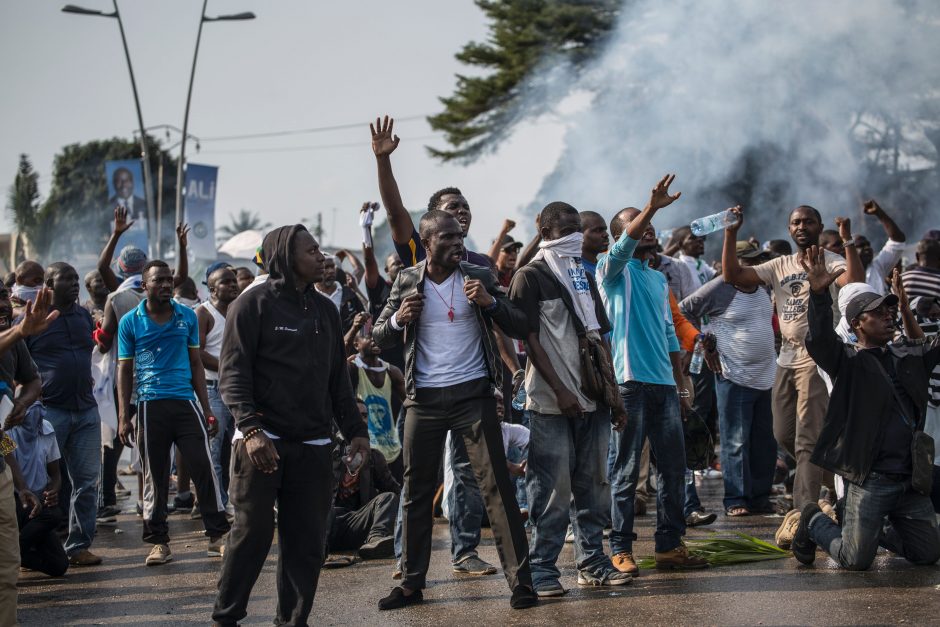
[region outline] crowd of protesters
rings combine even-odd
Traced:
[[[787,214],[790,241],[743,239],[745,211],[734,206],[716,262],[706,261],[706,240],[686,225],[659,239],[654,224],[680,197],[669,174],[656,184],[644,206],[582,212],[566,202],[551,202],[538,214],[536,236],[526,244],[512,239],[513,221],[505,220],[485,254],[464,247],[473,220],[469,202],[455,186],[435,191],[417,225],[403,204],[390,159],[400,141],[387,117],[371,126],[379,189],[395,250],[380,269],[371,235],[375,202],[361,207],[362,259],[345,249],[328,256],[302,224],[273,229],[259,245],[252,269],[215,261],[204,272],[205,302],[188,272],[186,226],[179,225],[176,270],[133,246],[117,247],[132,223],[120,206],[97,269],[83,278],[90,300],[79,304],[79,275],[69,263],[22,262],[0,290],[0,408],[5,436],[0,445],[0,623],[13,624],[18,567],[56,576],[103,561],[92,550],[97,525],[112,524],[131,492],[119,478],[135,476],[148,567],[171,561],[168,518],[175,511],[203,520],[209,556],[222,557],[213,621],[232,626],[246,616],[250,595],[277,532],[279,547],[277,624],[307,624],[322,567],[351,566],[358,559],[395,559],[390,575],[400,582],[377,605],[387,611],[422,602],[431,554],[433,516],[441,508],[449,521],[453,572],[484,576],[498,571],[477,554],[483,525],[491,529],[515,610],[567,592],[558,563],[565,541],[573,543],[578,586],[624,586],[639,574],[634,520],[655,502],[655,567],[692,570],[709,566],[682,542],[688,527],[712,524],[720,514],[703,508],[695,488],[704,479],[722,478],[724,516],[785,515],[773,539],[803,564],[813,564],[819,548],[845,569],[868,569],[880,545],[918,565],[940,560],[940,458],[933,443],[940,430],[940,231],[931,231],[912,246],[889,214],[872,200],[861,209],[885,230],[881,250],[840,217],[828,231],[818,210],[803,204]]]

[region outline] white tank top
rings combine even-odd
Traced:
[[[220,354],[225,323],[225,318],[208,300],[199,306],[203,308],[211,314],[213,319],[213,325],[206,337],[205,351],[210,355],[218,359]],[[220,378],[218,372],[206,369],[205,374],[206,380],[216,381]]]

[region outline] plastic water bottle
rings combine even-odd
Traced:
[[[697,375],[701,373],[704,359],[704,348],[701,338],[696,341],[689,369],[689,373]]]
[[[720,230],[733,225],[739,222],[737,216],[729,210],[726,210],[721,212],[697,219],[691,222],[691,230],[694,235],[700,237]]]
[[[518,411],[522,411],[525,409],[526,397],[525,385],[520,385],[518,391],[514,396],[511,402],[512,408]]]

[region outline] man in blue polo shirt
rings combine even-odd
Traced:
[[[123,442],[130,447],[135,439],[140,449],[144,476],[143,539],[154,545],[146,561],[147,566],[163,564],[172,559],[168,543],[167,509],[170,451],[174,443],[183,458],[195,484],[206,534],[209,538],[209,556],[222,556],[223,538],[229,529],[223,506],[219,484],[210,461],[208,439],[218,426],[210,410],[205,417],[201,408],[209,408],[204,371],[201,360],[197,316],[192,310],[173,301],[173,275],[166,263],[154,259],[145,266],[141,277],[147,298],[120,320],[118,334],[118,360],[119,433]],[[131,424],[131,397],[135,365],[137,378],[137,429],[135,433]]]

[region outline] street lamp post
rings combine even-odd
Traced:
[[[122,20],[118,9],[117,0],[112,0],[114,11],[111,13],[70,5],[63,6],[62,11],[66,13],[114,18],[117,20],[128,67],[140,133],[140,139],[141,157],[143,161],[145,196],[147,207],[148,223],[151,225],[155,224],[151,166],[146,143],[146,135],[136,83]],[[151,256],[154,251],[154,232],[150,227],[148,238],[148,245]]]
[[[232,21],[251,20],[256,17],[254,13],[248,12],[210,17],[206,16],[206,11],[208,0],[203,0],[203,6],[196,41],[184,115],[180,153],[178,163],[175,211],[177,224],[183,221],[182,197],[185,183],[184,178],[185,155],[188,133],[188,121],[195,73],[203,25],[207,22],[220,21]]]

